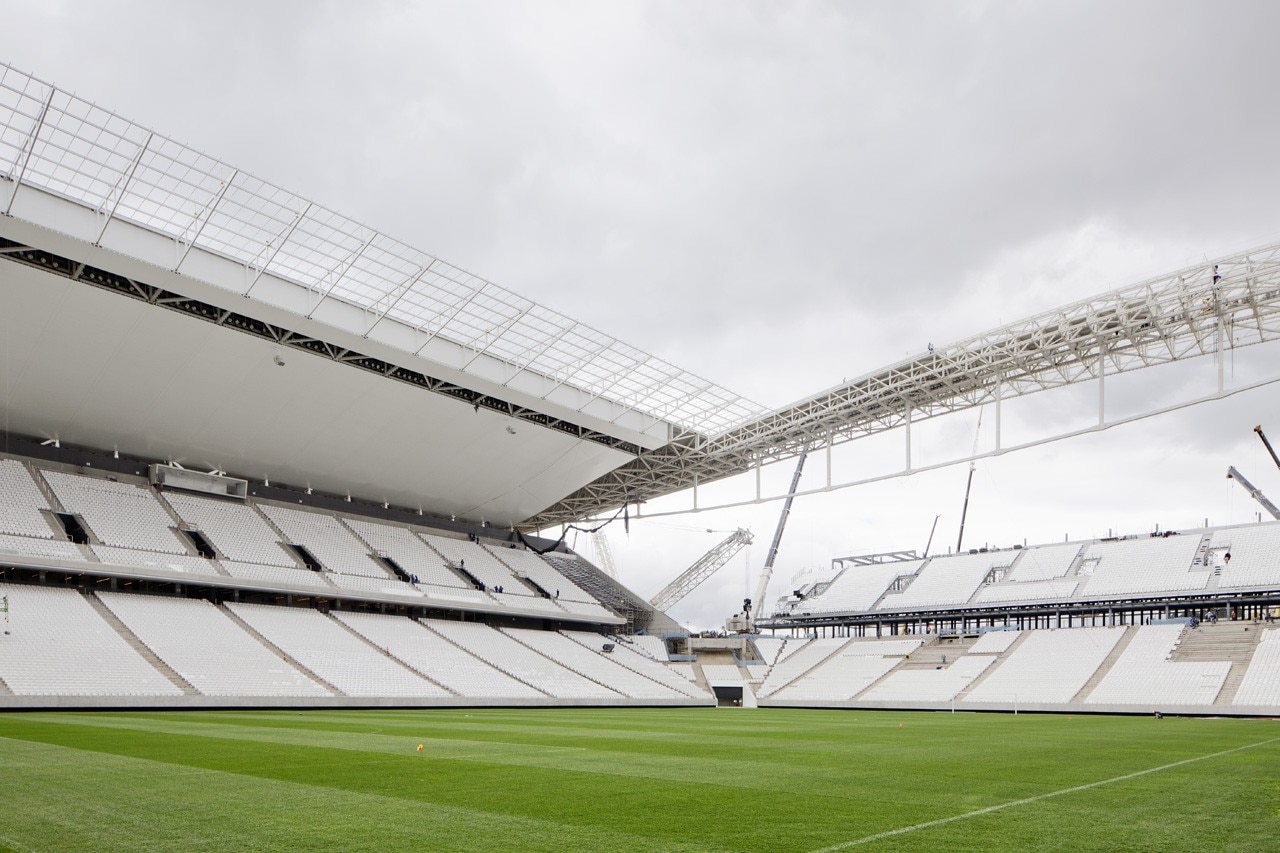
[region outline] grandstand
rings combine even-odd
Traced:
[[[773,411],[596,330],[7,66],[0,65],[0,332],[26,359],[4,386],[5,441],[0,458],[0,586],[8,621],[0,645],[0,707],[337,707],[513,705],[723,705],[726,687],[746,706],[885,707],[1257,715],[1280,713],[1280,653],[1270,620],[1280,602],[1280,522],[847,564],[767,609],[758,625],[772,636],[698,639],[564,544],[536,533],[922,419],[1082,381],[1212,352],[1219,324],[1233,323],[1233,347],[1280,340],[1280,245],[1263,248],[1104,295],[931,351]],[[1217,308],[1210,323],[1183,310],[1211,297]]]

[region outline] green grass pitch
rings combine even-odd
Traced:
[[[608,850],[612,851],[1029,850],[1280,850],[1280,724],[1258,720],[924,713],[777,709],[479,709],[453,710],[94,713],[13,713],[0,716],[0,849],[25,850]]]

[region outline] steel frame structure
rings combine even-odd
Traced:
[[[233,290],[252,300],[265,274],[307,289],[310,316],[330,301],[356,307],[363,322],[347,330],[366,338],[382,323],[395,323],[414,332],[419,344],[406,352],[419,357],[433,340],[450,341],[468,354],[459,370],[486,379],[477,361],[483,357],[507,366],[506,386],[525,371],[549,379],[543,400],[568,385],[591,399],[603,399],[671,425],[671,440],[661,448],[637,451],[635,459],[520,524],[526,530],[542,529],[691,488],[712,482],[806,453],[827,452],[827,483],[798,495],[839,488],[831,479],[831,448],[870,435],[903,427],[906,437],[906,474],[911,468],[911,423],[988,404],[995,405],[996,454],[1011,451],[1000,444],[1000,401],[1096,379],[1099,391],[1099,428],[1106,428],[1105,377],[1212,354],[1218,357],[1218,390],[1206,398],[1175,403],[1171,409],[1236,392],[1223,383],[1224,353],[1232,348],[1280,340],[1280,244],[1272,244],[1049,311],[892,365],[773,412],[717,385],[300,196],[239,170],[7,65],[0,66],[0,214],[12,215],[15,199],[36,191],[71,201],[96,217],[95,240],[110,243],[113,223],[127,223],[172,241],[175,273],[185,270],[196,249],[243,268],[243,283]]]
[[[528,522],[531,528],[540,529],[686,489],[696,487],[802,454],[827,450],[827,484],[798,494],[809,494],[858,483],[831,483],[830,448],[870,435],[900,428],[906,431],[906,464],[902,474],[926,469],[911,467],[910,433],[911,423],[989,404],[995,407],[996,450],[943,462],[949,464],[1020,449],[1001,445],[1001,401],[1096,379],[1099,415],[1097,426],[1030,442],[1029,446],[1223,396],[1280,379],[1279,375],[1229,390],[1225,383],[1225,355],[1230,349],[1280,340],[1280,243],[1274,243],[1050,310],[895,364],[715,435],[683,433],[661,449],[640,453],[635,460],[598,479]],[[1106,414],[1106,377],[1210,355],[1217,357],[1217,392],[1109,423]]]
[[[668,610],[695,589],[704,581],[712,576],[743,548],[752,543],[753,537],[749,530],[738,528],[699,559],[652,598],[649,603],[656,609],[664,612]]]
[[[202,153],[5,64],[0,64],[0,181],[14,184],[0,212],[8,216],[25,186],[73,201],[95,212],[97,245],[109,235],[112,222],[126,222],[165,236],[174,242],[174,272],[184,272],[195,248],[229,260],[244,268],[243,285],[235,291],[249,298],[267,273],[308,289],[311,316],[328,300],[345,302],[363,310],[363,326],[347,330],[367,337],[382,323],[397,322],[416,331],[420,345],[409,351],[420,356],[436,338],[456,344],[470,354],[458,368],[469,373],[483,355],[509,366],[506,385],[526,370],[551,379],[544,399],[564,385],[694,432],[717,432],[760,415],[765,408],[692,373],[323,206]]]

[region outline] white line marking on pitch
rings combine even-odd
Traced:
[[[820,849],[812,853],[831,853],[895,836],[988,814],[1009,808],[1029,804],[1046,799],[1123,781],[1189,764],[1259,747],[1280,741],[1279,737],[1206,755],[1191,758],[1115,777],[991,806],[965,813],[884,832]]]

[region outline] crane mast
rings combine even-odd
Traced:
[[[1227,474],[1228,479],[1234,479],[1261,505],[1276,519],[1280,521],[1280,509],[1273,503],[1233,466],[1229,466]]]
[[[956,547],[956,554],[961,553],[963,538],[973,479],[976,466],[976,458],[971,458],[961,515]],[[975,432],[974,444],[971,457],[976,457],[978,447],[983,411],[979,409],[977,425]]]
[[[803,470],[807,454],[802,454],[799,458],[779,519],[761,574],[755,593],[754,599],[747,599],[744,603],[743,613],[749,629],[754,631],[756,618],[764,602],[781,541]]]
[[[1254,430],[1258,435],[1277,467],[1280,468],[1280,458],[1263,431],[1261,425],[1256,425]]]
[[[752,533],[748,530],[739,527],[725,539],[704,555],[650,600],[650,604],[656,609],[664,611],[673,606],[723,566],[744,547],[752,543]]]

